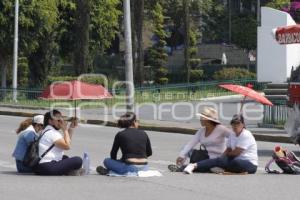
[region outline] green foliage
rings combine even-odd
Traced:
[[[250,50],[256,49],[257,41],[257,24],[255,16],[251,15],[242,15],[234,18],[232,22],[232,39],[233,43],[240,47],[245,49]]]
[[[23,88],[24,88],[28,86],[28,76],[29,70],[28,65],[28,61],[26,57],[22,57],[18,59],[18,85]]]
[[[200,40],[200,35],[199,31],[195,25],[193,23],[190,29],[190,46],[188,50],[189,60],[189,66],[193,69],[197,68],[201,62],[201,59],[197,57],[198,48],[197,45],[199,38]]]
[[[153,22],[154,26],[153,31],[156,36],[157,36],[158,40],[149,50],[148,53],[149,54],[148,59],[148,64],[153,67],[155,83],[160,84],[164,84],[168,82],[168,78],[166,77],[167,73],[167,69],[165,65],[166,65],[167,55],[165,50],[164,47],[166,44],[166,40],[165,42],[166,36],[167,36],[163,26],[164,20],[161,4],[157,3],[152,13]]]
[[[226,33],[228,32],[228,20],[227,9],[221,4],[219,0],[208,0],[206,1],[202,1],[201,12],[201,18],[203,22],[203,26],[200,28],[202,29],[203,41],[207,41],[224,42],[224,38],[226,37]]]
[[[167,84],[169,80],[167,77],[162,77],[164,78],[159,78],[157,81],[158,84],[163,85]]]
[[[73,64],[76,68],[78,73],[91,71],[93,67],[92,65],[95,57],[99,54],[103,54],[106,49],[109,48],[116,35],[119,31],[119,23],[122,12],[119,8],[122,1],[114,0],[106,1],[108,0],[75,0],[64,0],[70,3],[61,4],[61,13],[60,17],[62,34],[60,42],[61,50],[63,57]]]
[[[118,0],[91,0],[91,15],[90,34],[91,32],[90,41],[91,45],[90,49],[92,54],[94,55],[98,52],[102,52],[110,46],[112,41],[115,37],[119,30],[119,19],[122,15],[122,11],[119,8],[122,2]]]
[[[194,69],[196,70],[191,70],[190,73],[190,81],[193,82],[199,82],[203,76],[203,70],[199,69]]]
[[[284,7],[289,5],[290,4],[290,0],[273,0],[266,4],[267,7],[270,7],[276,9],[280,9]]]
[[[247,71],[249,70],[238,68],[234,68],[235,67],[231,68],[225,68],[221,70],[214,73],[213,78],[216,80],[226,80],[243,79],[252,79],[256,78],[256,74],[252,72]]]

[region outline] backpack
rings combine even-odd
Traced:
[[[286,150],[282,150],[283,154],[284,155],[279,157],[276,153],[277,152],[273,152],[272,159],[267,163],[265,167],[265,171],[268,173],[274,173],[278,174],[282,173],[287,174],[300,174],[300,161],[294,153],[295,152],[289,151],[285,149]],[[272,170],[271,171],[270,166],[274,161],[277,165],[282,171],[283,172],[280,172],[276,170]]]
[[[39,153],[39,144],[40,140],[45,133],[50,130],[46,130],[45,132],[41,134],[38,138],[33,140],[29,145],[26,151],[23,161],[23,165],[27,167],[32,168],[36,167],[39,163],[39,162],[54,146],[54,144],[51,145],[41,156],[40,158]]]

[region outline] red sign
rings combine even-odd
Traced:
[[[290,26],[280,27],[276,29],[276,31],[275,35],[276,39],[279,44],[289,44],[300,43],[300,25],[292,25]]]

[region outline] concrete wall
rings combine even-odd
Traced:
[[[281,45],[277,43],[272,33],[272,29],[276,28],[280,26],[294,25],[295,23],[289,14],[278,10],[266,7],[261,7],[261,25],[258,29],[257,42],[257,77],[259,82],[265,82],[282,83],[287,81],[287,77],[289,79],[292,66],[298,66],[300,63],[300,44]]]

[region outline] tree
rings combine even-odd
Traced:
[[[183,0],[184,19],[184,54],[184,58],[185,62],[184,63],[187,76],[187,83],[191,82],[190,81],[190,52],[189,54],[190,46],[190,15],[189,11],[190,1],[188,0]]]
[[[228,15],[226,12],[226,8],[225,6],[221,4],[219,0],[211,0],[207,1],[203,1],[202,5],[200,8],[202,25],[201,30],[203,37],[203,41],[206,42],[222,42],[226,41],[228,30],[227,31],[228,25]]]
[[[164,22],[163,10],[160,4],[158,3],[157,2],[152,12],[153,23],[154,27],[153,30],[154,34],[157,38],[157,40],[155,44],[149,49],[149,53],[148,60],[150,66],[153,67],[154,71],[155,83],[160,84],[164,84],[168,83],[168,79],[166,76],[168,72],[168,71],[165,65],[166,65],[167,56],[166,52],[164,48],[166,44],[165,40],[167,36],[163,26]]]
[[[142,84],[144,80],[143,67],[144,69],[144,53],[143,36],[144,16],[144,0],[134,0],[132,1],[133,5],[133,16],[134,16],[132,21],[134,33],[133,36],[133,42],[135,47],[132,49],[134,50],[133,55],[137,55],[138,56],[134,56],[135,64],[135,68],[137,71],[135,78],[138,83]]]
[[[119,31],[119,21],[121,14],[120,5],[120,1],[116,0],[112,0],[108,1],[104,0],[90,0],[86,1],[80,0],[67,0],[60,8],[60,29],[61,33],[60,44],[60,53],[66,62],[72,62],[76,67],[76,74],[84,73],[92,70],[93,61],[97,54],[104,54],[105,50],[109,48],[112,42]],[[83,48],[77,48],[81,46]]]
[[[13,42],[13,14],[14,6],[12,1],[8,0],[4,0],[0,2],[0,11],[1,9],[0,16],[0,59],[1,75],[2,73],[1,80],[1,86],[2,88],[6,88],[6,83],[7,79],[6,74],[7,76],[7,68],[10,63],[11,57],[12,57],[13,49],[12,50],[13,45],[12,40]]]
[[[30,71],[29,76],[29,86],[34,87],[45,85],[46,77],[53,63],[53,59],[57,53],[58,48],[57,44],[57,40],[58,17],[58,5],[60,2],[60,0],[42,0],[40,1],[23,1],[23,8],[24,15],[29,15],[28,24],[28,35],[26,34],[23,36],[27,38],[23,40],[25,41],[27,46],[31,46],[30,51],[23,51],[24,56],[28,58],[28,62]]]
[[[273,0],[266,4],[267,7],[269,7],[277,9],[282,9],[284,7],[288,6],[290,4],[290,0]]]
[[[251,15],[241,15],[239,16],[234,18],[233,22],[232,23],[232,39],[233,43],[240,47],[245,49],[250,50],[256,49],[257,41],[257,22],[255,16]],[[244,25],[247,24],[247,26]]]
[[[57,4],[58,0],[50,0],[30,1],[20,0],[19,23],[19,32],[23,34],[19,34],[19,53],[20,57],[28,57],[36,52],[41,48],[40,43],[41,41],[50,40],[49,36],[54,36],[51,33],[54,29],[57,23]],[[0,47],[0,64],[4,70],[11,63],[13,42],[14,30],[13,32],[14,20],[14,6],[13,1],[8,0],[4,0],[0,2]],[[30,66],[30,70],[31,77],[30,81],[36,83],[36,79],[43,80],[46,74],[39,73],[39,70],[44,69],[44,65],[40,65],[36,66]],[[3,73],[2,80],[2,86],[5,85],[4,81],[6,80],[5,73]],[[35,60],[42,59],[43,55],[39,54],[39,56],[34,58]],[[51,48],[47,48],[47,52],[52,50]],[[30,59],[28,59],[29,65],[30,65]]]
[[[75,14],[74,37],[76,38],[75,42],[74,55],[74,66],[76,74],[77,75],[83,74],[88,72],[88,69],[90,65],[89,60],[89,36],[90,14],[90,0],[76,0],[76,9],[77,7]]]
[[[117,0],[92,0],[91,7],[91,14],[90,35],[90,54],[93,58],[97,53],[103,54],[106,49],[108,49],[118,33],[120,28],[119,24],[122,11],[121,1]]]

